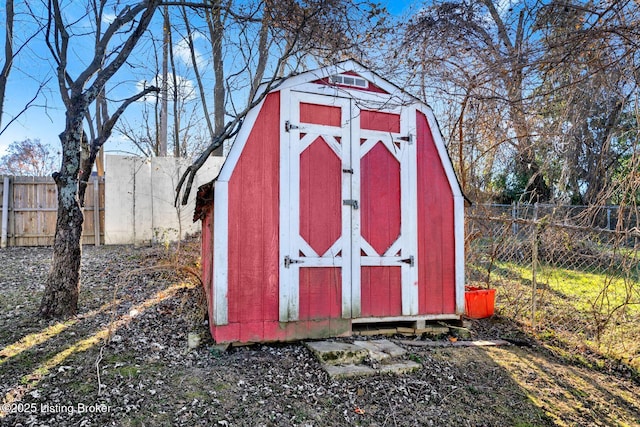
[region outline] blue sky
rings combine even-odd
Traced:
[[[390,13],[396,15],[400,15],[408,10],[412,4],[423,3],[409,0],[386,0],[382,2],[387,8]]]
[[[19,117],[0,137],[0,155],[4,154],[7,146],[12,142],[27,139],[38,139],[52,147],[55,152],[59,150],[58,134],[64,129],[64,110],[61,103],[50,59],[50,55],[40,35],[16,61],[10,77],[5,100],[5,113],[3,117],[2,126],[6,125],[24,106],[26,102],[35,96],[38,89],[39,82],[47,78],[51,78],[49,84],[43,88],[34,105]],[[401,16],[423,2],[406,0],[381,0],[392,15]],[[115,136],[107,144],[106,151],[135,151],[132,147]],[[17,37],[25,37],[31,31],[27,26],[28,18],[18,14],[15,31]],[[130,96],[135,89],[136,79],[130,78],[120,86],[118,91],[120,96]],[[69,8],[71,14],[78,3],[71,2]],[[4,18],[4,3],[0,7],[0,17]],[[20,2],[16,2],[17,13],[22,6]],[[0,37],[0,43],[4,44],[4,39]],[[142,62],[149,59],[137,58]],[[82,57],[82,51],[78,57]]]

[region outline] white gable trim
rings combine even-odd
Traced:
[[[351,87],[330,85],[324,86],[315,84],[318,88],[325,87],[333,91],[352,93],[350,97],[358,99],[367,97],[373,94],[379,96],[396,99],[402,104],[415,103],[417,99],[408,94],[398,87],[377,75],[354,60],[348,60],[321,68],[300,73],[283,79],[272,91],[286,89],[312,82],[318,80],[327,78],[333,75],[349,72],[354,72],[388,93],[389,95],[382,94]],[[259,97],[267,87],[266,83],[260,87],[255,96]],[[333,96],[341,96],[334,93],[326,93],[326,95]],[[316,91],[304,89],[306,91]]]

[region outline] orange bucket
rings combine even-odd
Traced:
[[[491,317],[494,313],[495,297],[496,289],[485,289],[474,287],[466,287],[465,296],[465,308],[466,316],[470,318],[478,319]]]

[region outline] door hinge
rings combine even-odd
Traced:
[[[289,120],[285,121],[285,130],[286,132],[290,132],[290,130],[295,129],[299,129],[299,126],[297,125],[292,124]]]
[[[412,255],[407,258],[399,260],[398,262],[409,264],[412,268],[415,264],[414,259],[414,256]]]
[[[348,205],[357,210],[359,207],[358,200],[348,199],[347,200],[343,200],[343,205]]]
[[[291,264],[299,264],[304,262],[303,260],[293,259],[291,259],[288,255],[284,257],[284,264],[285,268],[289,268]]]

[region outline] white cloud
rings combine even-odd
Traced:
[[[187,67],[192,67],[192,60],[187,37],[182,39],[173,45],[173,53],[175,57],[181,60]],[[201,34],[197,32],[193,32],[192,37],[194,44],[194,52],[197,66],[201,69],[207,65],[207,60],[203,54],[199,51],[195,45],[198,40],[204,38]]]
[[[115,20],[117,16],[115,13],[103,13],[102,18],[102,22],[107,23],[105,24],[110,24],[115,21]]]
[[[196,89],[193,81],[178,75],[176,75],[176,82],[174,85],[173,76],[169,74],[168,79],[168,97],[169,101],[173,101],[174,87],[176,87],[178,92],[178,101],[185,101],[187,102],[195,100],[197,96]],[[160,87],[162,86],[162,76],[157,74],[152,81],[148,81],[142,80],[137,82],[136,87],[138,91],[142,91],[146,87],[153,85]],[[151,93],[143,98],[141,101],[150,102],[155,102],[157,94]]]

